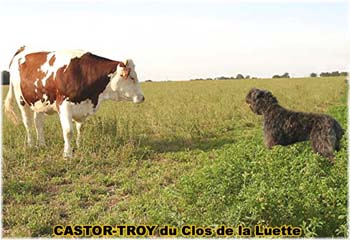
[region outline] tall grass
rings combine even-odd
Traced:
[[[3,129],[3,224],[5,236],[50,236],[54,224],[170,224],[176,226],[184,224],[211,225],[219,224],[252,226],[256,223],[273,226],[287,224],[304,227],[304,236],[346,236],[347,171],[346,138],[342,139],[342,150],[336,154],[336,164],[332,167],[327,160],[313,153],[308,141],[287,147],[278,147],[268,150],[262,144],[262,118],[252,113],[245,103],[245,96],[251,87],[270,89],[282,105],[293,110],[327,113],[336,118],[346,129],[346,85],[343,78],[301,78],[297,79],[284,79],[143,83],[142,87],[147,100],[138,106],[128,103],[105,102],[97,114],[89,118],[83,127],[81,148],[76,149],[74,158],[68,160],[62,159],[63,139],[57,115],[46,117],[45,127],[47,148],[24,148],[25,132],[22,126],[16,127],[5,118]]]

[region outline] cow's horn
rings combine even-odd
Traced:
[[[126,59],[124,64],[127,66],[128,64],[128,59],[127,61]]]

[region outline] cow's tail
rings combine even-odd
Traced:
[[[5,99],[4,106],[5,114],[16,126],[19,122],[19,119],[16,114],[14,110],[13,101],[14,103],[14,88],[11,79],[11,72],[10,74],[10,78],[9,89],[7,95]],[[10,62],[9,67],[11,70],[11,67],[15,58],[21,53],[25,51],[26,47],[25,46],[21,46],[16,52],[12,58]]]
[[[19,48],[14,55],[11,60],[9,66],[10,69],[11,67],[11,66],[15,57],[19,54],[25,51],[26,50],[26,46],[23,46]]]
[[[18,125],[19,121],[18,117],[15,112],[14,109],[14,104],[13,106],[14,98],[14,91],[12,82],[10,80],[9,89],[7,95],[5,99],[4,107],[6,116],[16,125]]]

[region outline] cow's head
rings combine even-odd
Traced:
[[[131,59],[129,59],[124,62],[120,62],[117,67],[116,71],[113,75],[111,79],[111,89],[117,93],[119,99],[128,101],[132,101],[135,103],[142,103],[145,99],[141,89],[135,69],[135,65]]]

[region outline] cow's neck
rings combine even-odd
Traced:
[[[119,91],[113,91],[111,87],[111,81],[110,81],[105,89],[102,93],[99,98],[99,103],[104,101],[107,100],[121,101],[122,99],[118,92]]]
[[[103,90],[99,96],[98,101],[98,105],[102,102],[106,100],[122,101],[120,100],[122,100],[118,92],[119,91],[113,91],[111,87],[111,85],[112,79],[117,70],[116,70],[119,63],[121,63],[117,61],[113,61],[109,60],[111,61],[105,63],[106,65],[104,66],[106,70],[107,71],[102,74],[109,79],[108,83],[104,90]]]

